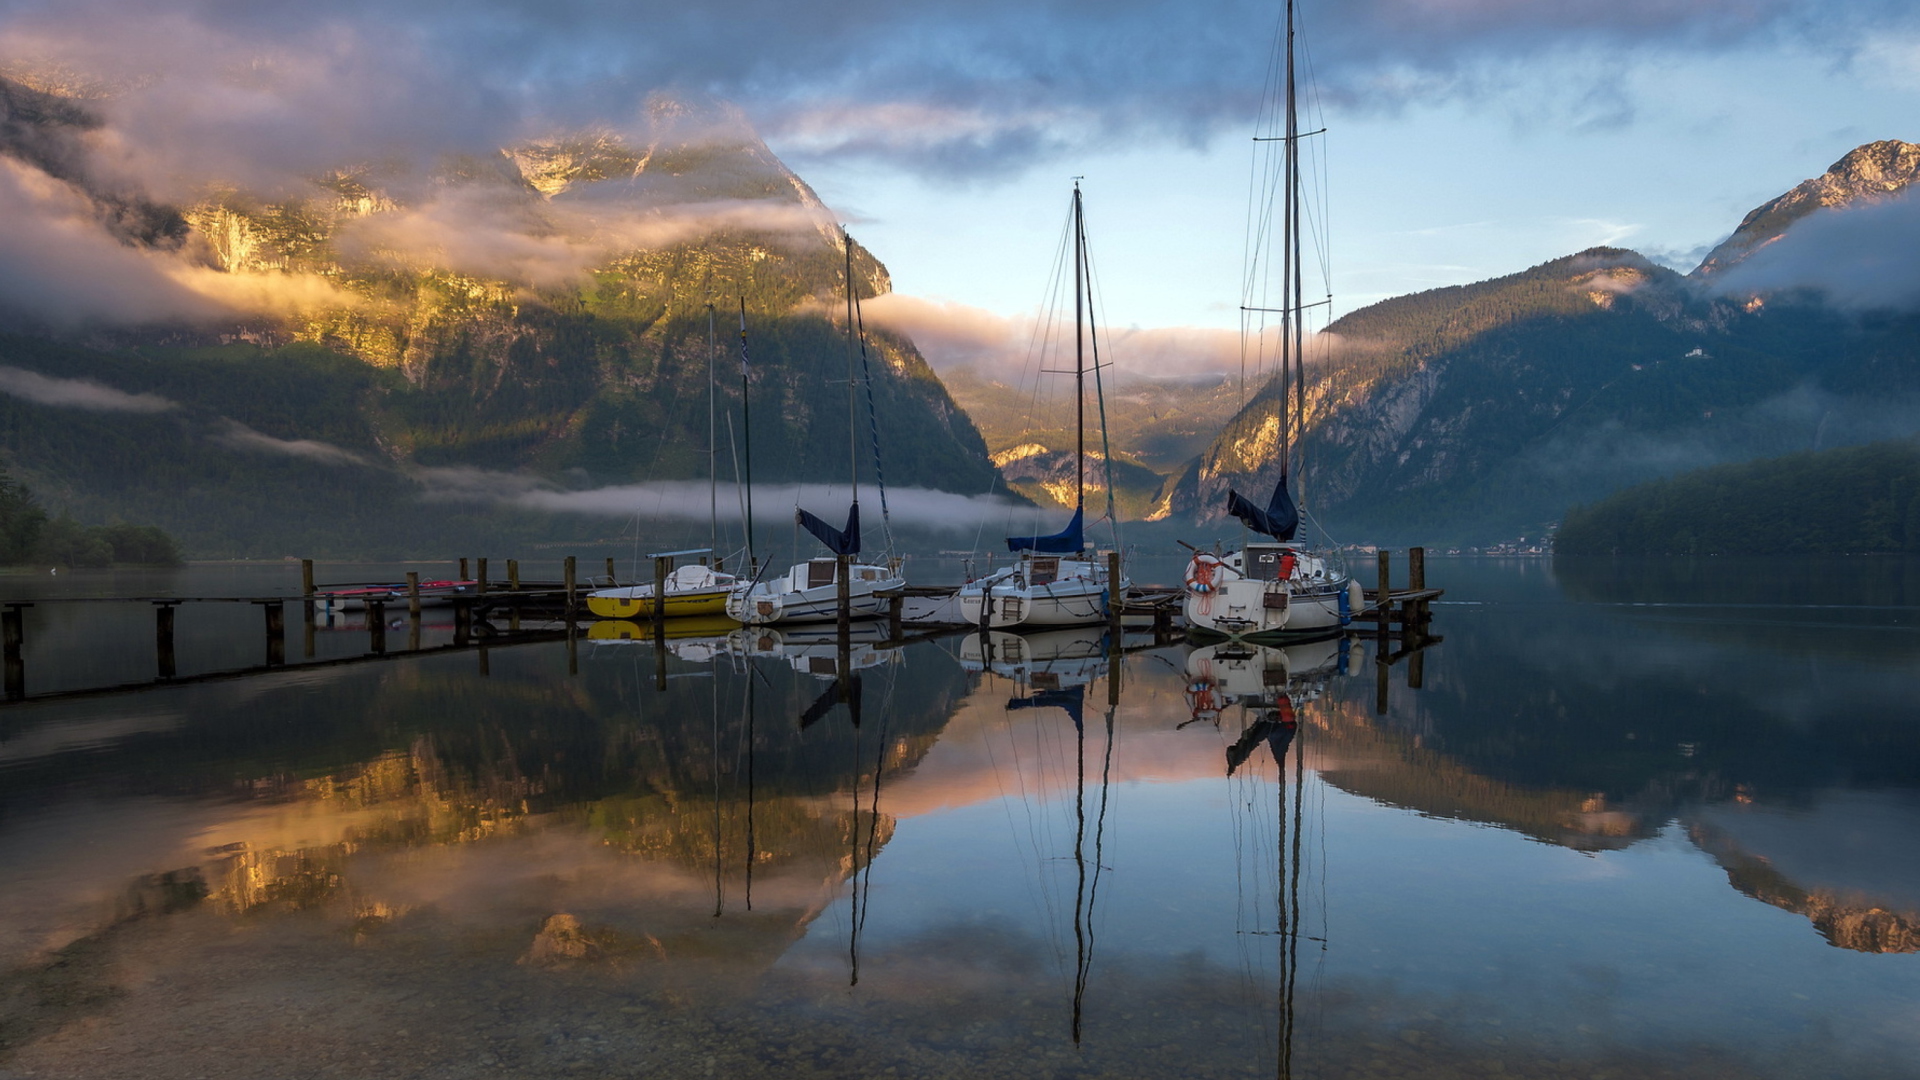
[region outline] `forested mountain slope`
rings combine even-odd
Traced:
[[[706,475],[709,360],[718,362],[721,471],[731,476],[731,450],[751,442],[755,481],[842,481],[848,449],[844,250],[828,210],[728,109],[652,101],[643,143],[605,132],[578,133],[428,166],[355,163],[266,196],[227,186],[174,206],[114,189],[88,172],[87,137],[98,125],[85,104],[9,83],[0,87],[0,163],[56,186],[116,240],[200,291],[152,312],[101,318],[110,296],[77,321],[13,311],[0,352],[0,443],[15,471],[49,498],[92,518],[124,515],[157,521],[186,540],[190,555],[354,548],[348,529],[385,520],[383,551],[408,530],[470,518],[516,533],[591,528],[444,500],[451,490],[492,498],[535,484],[569,491]],[[977,494],[996,475],[979,433],[906,338],[869,331],[869,366],[888,482]],[[867,298],[890,288],[885,267],[855,244],[853,284]],[[744,429],[739,359],[743,316],[752,360],[751,430]],[[864,414],[855,437],[870,481],[872,440]],[[148,395],[150,407],[126,406],[126,395]]]
[[[1473,543],[1541,534],[1569,508],[1627,486],[1696,467],[1920,432],[1920,315],[1901,307],[1859,311],[1812,292],[1729,293],[1659,266],[1628,250],[1597,248],[1493,280],[1392,299],[1346,315],[1329,327],[1330,356],[1310,369],[1297,476],[1304,505],[1341,538],[1386,542]],[[1263,494],[1277,474],[1275,405],[1270,388],[1251,402],[1189,468],[1160,512],[1219,522],[1229,486]],[[1859,188],[1876,199],[1912,180],[1910,169],[1896,182]]]

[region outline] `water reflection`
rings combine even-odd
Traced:
[[[1798,654],[1725,620],[1649,618],[1584,586],[1484,565],[1450,568],[1449,596],[1484,602],[1439,611],[1447,642],[1428,657],[1422,687],[1373,714],[1373,641],[1195,648],[1091,631],[974,634],[899,647],[878,638],[692,628],[668,641],[596,627],[573,676],[561,641],[492,648],[484,671],[465,653],[5,709],[0,723],[0,1069],[85,1075],[212,1075],[233,1060],[256,1072],[370,1075],[610,1073],[1089,1075],[1803,1074],[1902,1075],[1918,1046],[1920,738],[1906,704],[1911,679],[1879,642],[1853,651],[1830,637]]]

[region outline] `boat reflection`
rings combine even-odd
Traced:
[[[989,673],[1043,690],[1085,686],[1108,673],[1111,655],[1109,635],[1100,627],[1076,627],[1025,634],[997,631],[970,633],[960,639],[959,658],[963,669],[972,673]]]

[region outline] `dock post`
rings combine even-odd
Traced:
[[[370,651],[377,655],[384,655],[386,651],[386,637],[385,606],[384,602],[370,599],[367,603],[367,622]]]
[[[267,653],[267,666],[278,666],[284,664],[285,651],[284,640],[284,606],[282,601],[276,600],[256,601],[264,610]]]
[[[564,585],[568,615],[570,621],[576,602],[576,558],[570,555],[564,559]]]
[[[516,592],[520,590],[519,564],[517,559],[507,559],[508,586],[510,591]]]
[[[1409,547],[1408,552],[1408,560],[1409,590],[1420,591],[1426,588],[1424,572],[1424,562],[1425,552],[1424,547]]]
[[[461,582],[465,582],[470,580],[469,573],[469,563],[468,559],[463,557],[459,559],[459,566],[458,577]]]
[[[671,558],[656,555],[654,559],[653,590],[651,620],[656,643],[663,647],[665,628],[665,611],[668,568]]]
[[[1121,587],[1121,557],[1118,550],[1107,552],[1108,589],[1109,629],[1115,641],[1118,642],[1122,633],[1122,615],[1124,604],[1124,598]]]
[[[306,638],[307,647],[305,655],[310,659],[313,655],[313,636],[312,629],[315,623],[316,611],[315,596],[317,591],[315,583],[312,559],[301,559],[303,610],[303,621],[307,629]]]
[[[838,614],[837,625],[844,652],[850,632],[851,614],[851,596],[850,579],[851,557],[844,554],[836,555],[836,564]]]
[[[0,614],[0,639],[3,643],[5,674],[5,692],[8,699],[19,699],[25,697],[23,649],[24,641],[24,625],[23,608],[33,605],[24,603],[9,603]]]
[[[902,621],[904,604],[904,587],[889,598],[888,623],[889,639],[893,641],[899,641],[903,635]]]
[[[606,568],[609,587],[616,587],[618,583],[616,574],[615,561],[614,557],[606,557]]]
[[[1391,599],[1390,576],[1390,552],[1386,549],[1379,549],[1377,553],[1378,585],[1376,604],[1376,616],[1380,632],[1384,635],[1388,629],[1390,618]]]
[[[479,557],[477,561],[477,591],[481,596],[488,593],[488,561],[486,557]]]
[[[408,611],[410,619],[416,622],[420,620],[422,611],[419,587],[419,575],[417,571],[410,571],[406,574],[408,594]]]
[[[168,681],[176,676],[175,641],[175,604],[166,602],[155,602],[156,626],[156,647],[158,678]],[[308,623],[308,635],[312,635],[312,624]]]
[[[454,646],[463,647],[469,644],[471,625],[471,601],[464,598],[456,598],[453,603],[454,629]]]

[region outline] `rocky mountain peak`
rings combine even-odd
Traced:
[[[1838,207],[1890,197],[1920,179],[1920,146],[1898,140],[1884,140],[1862,145],[1849,152],[1821,175],[1803,182],[1786,193],[1752,210],[1729,238],[1713,250],[1691,275],[1698,278],[1709,277],[1746,258],[1754,251],[1779,238],[1796,221],[1820,209]]]

